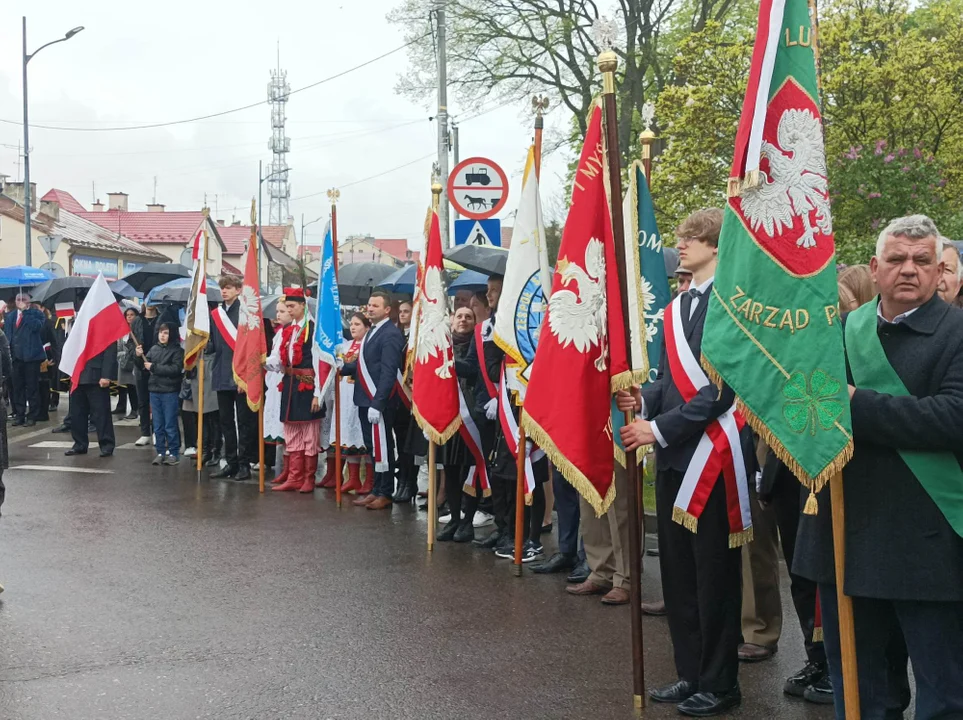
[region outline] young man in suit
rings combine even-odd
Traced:
[[[901,717],[907,701],[906,652],[912,662],[916,683],[916,718],[963,718],[963,449],[963,312],[945,303],[936,293],[945,269],[936,225],[922,214],[895,219],[881,232],[870,267],[880,297],[846,315],[843,321],[855,453],[844,469],[845,541],[845,593],[852,597],[860,704],[863,717]],[[824,639],[837,717],[843,717],[845,709],[835,578],[831,499],[827,488],[819,494],[817,515],[801,515],[793,571],[818,583]]]
[[[116,343],[112,343],[107,349],[88,360],[81,373],[78,386],[69,396],[69,405],[71,432],[73,447],[65,452],[66,456],[81,455],[88,453],[88,421],[95,426],[100,450],[100,457],[111,457],[115,447],[115,436],[111,413],[109,388],[112,381],[116,381],[118,374],[117,349]]]
[[[42,312],[31,306],[31,299],[29,294],[22,292],[16,296],[16,310],[7,313],[4,326],[9,341],[13,364],[11,382],[13,397],[14,420],[12,426],[33,426],[41,415],[40,408],[40,384],[41,364],[47,359],[41,336],[46,320]]]
[[[705,318],[716,267],[722,212],[713,208],[692,213],[676,230],[681,266],[692,273],[691,287],[668,307],[666,324],[678,317],[679,332],[667,337],[656,380],[640,390],[619,393],[618,407],[642,413],[620,432],[627,452],[644,445],[655,445],[657,469],[656,498],[662,584],[679,681],[648,692],[655,702],[676,704],[681,714],[702,717],[719,715],[741,704],[741,694],[738,682],[738,651],[741,629],[741,548],[730,546],[746,540],[735,531],[727,510],[730,502],[740,503],[728,493],[723,476],[700,473],[718,451],[713,449],[708,460],[695,452],[711,424],[731,420],[735,397],[731,388],[706,382],[698,365]],[[731,471],[743,486],[755,472],[752,433],[747,424],[729,449]],[[684,494],[691,477],[698,479],[695,493],[708,497],[691,530],[674,519],[689,514]]]
[[[390,297],[384,291],[374,291],[368,299],[366,314],[372,324],[363,340],[358,360],[344,365],[342,374],[356,379],[353,401],[357,407],[366,445],[374,457],[375,467],[375,482],[372,494],[355,500],[354,504],[374,510],[391,508],[395,464],[392,426],[396,399],[391,398],[405,345],[404,335],[390,320]]]

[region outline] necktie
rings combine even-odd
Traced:
[[[687,292],[692,299],[695,300],[701,298],[703,294],[698,289],[694,288],[690,288]]]

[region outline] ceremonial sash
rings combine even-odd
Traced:
[[[693,532],[697,531],[698,520],[721,473],[725,483],[727,510],[730,528],[729,548],[738,547],[752,540],[752,524],[748,490],[748,482],[739,434],[746,421],[733,404],[723,415],[710,423],[701,437],[685,474],[674,505],[673,520]],[[689,402],[709,381],[687,342],[683,330],[680,301],[677,297],[665,308],[669,320],[664,323],[666,354],[674,382],[685,402]]]
[[[483,323],[476,324],[474,333],[475,335],[475,346],[478,357],[480,373],[484,381],[490,399],[498,398],[499,394],[494,384],[491,380],[488,374],[484,353],[483,327],[490,329],[492,321],[490,318]]]
[[[387,429],[385,425],[384,415],[382,411],[380,422],[371,424],[372,430],[372,451],[376,472],[387,472],[389,467]],[[358,378],[363,390],[370,400],[374,399],[377,388],[364,359],[364,348],[368,335],[362,341],[358,359]]]
[[[399,369],[396,376],[396,380],[392,391],[392,395],[397,395],[408,410],[410,410],[412,406],[412,399],[411,394],[404,382],[404,376],[401,370]]]
[[[218,306],[213,315],[214,322],[231,351],[234,352],[237,338],[237,328],[231,320],[222,306]]]
[[[517,460],[519,448],[518,449],[519,428],[518,423],[511,410],[511,402],[507,386],[505,364],[503,360],[499,389],[499,400],[498,407],[500,423],[506,443],[513,457]],[[531,504],[535,485],[534,473],[532,463],[541,459],[546,454],[540,448],[534,450],[525,457],[524,465],[525,483],[525,498],[526,504]]]
[[[474,465],[470,468],[464,484],[465,493],[475,496],[474,480],[477,474],[484,497],[490,496],[491,492],[480,432],[470,413],[464,394],[459,385],[459,396],[460,414],[463,422],[458,431],[474,460]]]
[[[853,378],[856,387],[896,396],[907,396],[911,395],[890,363],[880,342],[877,327],[877,303],[865,304],[848,315],[845,328],[846,352]],[[955,532],[963,538],[963,472],[955,455],[950,452],[931,452],[897,449],[899,455],[942,513]]]

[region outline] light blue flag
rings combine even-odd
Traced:
[[[343,341],[340,298],[337,281],[330,222],[323,238],[317,304],[317,319],[315,326],[314,342],[316,359],[316,370],[322,397],[326,397],[335,377],[336,361],[343,353]]]

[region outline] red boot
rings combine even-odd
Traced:
[[[333,454],[328,454],[326,464],[326,472],[321,481],[316,484],[316,487],[323,488],[330,488],[332,489],[336,487],[336,469],[335,458]]]
[[[301,493],[313,493],[315,486],[315,479],[320,457],[316,454],[314,455],[305,457],[305,470],[302,474],[302,484],[299,491]]]
[[[289,473],[289,466],[288,455],[284,454],[282,457],[282,470],[271,482],[272,485],[279,485],[283,484],[287,481]]]
[[[299,489],[303,483],[303,476],[305,472],[306,462],[306,458],[303,452],[290,452],[288,455],[288,476],[286,482],[281,485],[272,488],[272,491],[291,491]]]
[[[360,480],[360,463],[347,462],[349,476],[348,481],[342,487],[342,493],[358,492],[362,486]]]
[[[358,495],[367,495],[373,492],[374,478],[375,474],[373,461],[369,458],[365,458],[365,480],[363,485],[358,491]]]

